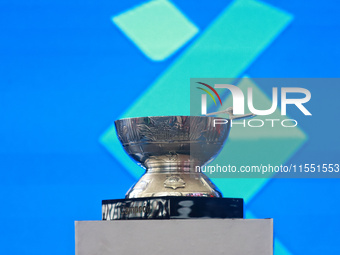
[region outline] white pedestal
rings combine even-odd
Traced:
[[[75,221],[76,245],[76,255],[116,255],[120,254],[129,255],[141,254],[156,255],[183,255],[204,255],[215,254],[242,255],[273,255],[273,219],[190,219],[188,220],[135,220],[101,221]]]

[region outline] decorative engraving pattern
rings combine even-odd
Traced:
[[[163,116],[161,117],[147,117],[123,119],[115,121],[115,124],[119,139],[122,143],[124,145],[128,143],[153,142],[159,142],[164,141],[168,142],[177,141],[198,141],[223,143],[229,132],[229,125],[213,125],[214,117],[194,116]]]

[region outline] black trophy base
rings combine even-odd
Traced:
[[[154,197],[130,199],[102,200],[102,220],[114,220],[137,219],[177,219],[200,218],[243,218],[243,199],[235,198],[220,198],[198,197],[184,197],[167,196],[163,197]]]

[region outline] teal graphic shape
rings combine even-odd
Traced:
[[[173,54],[190,40],[194,36],[198,33],[199,29],[169,1],[165,0],[152,0],[112,18],[113,21],[130,40],[151,60],[158,61],[164,60]]]
[[[269,5],[261,2],[250,0],[237,0],[227,7],[212,23],[202,34],[168,69],[164,71],[146,91],[140,96],[120,118],[148,116],[177,115],[190,115],[190,77],[237,77],[255,60],[257,56],[267,48],[280,33],[285,29],[292,19],[292,15]],[[132,161],[124,151],[116,135],[114,125],[111,125],[103,134],[100,138],[100,142],[123,166],[131,175],[138,178],[144,171]]]
[[[210,165],[227,166],[229,165],[236,166],[238,170],[242,166],[255,166],[271,164],[279,166],[284,163],[296,153],[307,140],[308,138],[299,126],[287,128],[281,126],[279,121],[274,127],[267,124],[260,128],[256,128],[242,125],[233,125],[227,141],[222,150],[217,157]],[[255,178],[234,178],[245,176],[241,175],[224,173],[215,173],[211,174],[207,174],[220,189],[225,197],[243,197],[246,203],[250,201],[257,192],[269,181],[272,174],[266,175],[257,174]],[[244,77],[239,83],[238,86],[246,96],[248,88],[252,88],[254,101],[256,100],[256,107],[259,109],[269,109],[272,103],[271,99],[248,77]],[[282,116],[279,106],[273,114],[264,116],[257,116],[253,119],[260,119],[266,122],[265,119],[290,119],[290,116]],[[233,105],[232,97],[230,94],[223,102],[223,106],[216,110],[219,111]],[[247,106],[244,112],[250,112]],[[217,79],[216,82],[223,83]],[[222,115],[218,117],[227,117]]]

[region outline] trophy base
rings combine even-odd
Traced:
[[[177,219],[200,218],[243,218],[243,199],[236,198],[188,197],[165,196],[163,197],[152,197],[124,199],[106,200],[102,200],[102,220],[114,220],[137,219]]]

